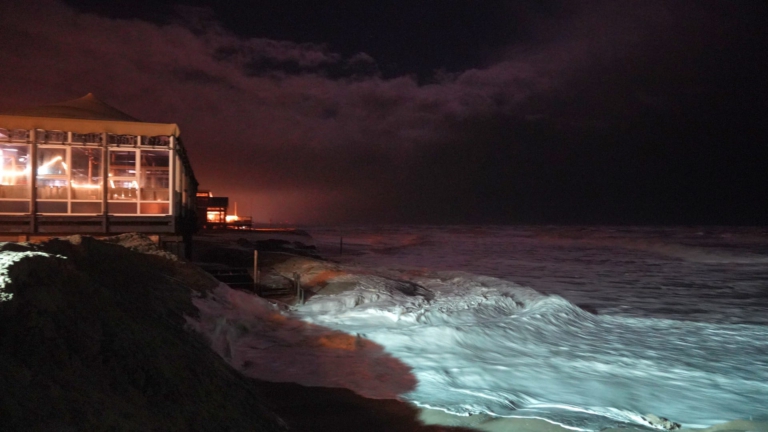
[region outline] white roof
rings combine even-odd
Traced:
[[[150,123],[141,121],[101,101],[90,93],[84,97],[64,102],[31,108],[19,109],[0,114],[0,128],[13,129],[39,129],[69,131],[79,133],[97,133],[104,132],[122,135],[140,135],[147,136],[168,135],[179,136],[180,132],[177,124]]]

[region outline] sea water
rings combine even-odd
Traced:
[[[317,294],[291,313],[296,318],[372,341],[409,367],[417,383],[414,388],[398,397],[418,405],[460,415],[485,414],[501,417],[540,418],[571,429],[586,430],[646,424],[641,416],[651,413],[691,427],[705,427],[737,419],[768,421],[768,231],[757,228],[620,228],[461,226],[338,227],[315,227],[309,229],[323,255],[357,271],[338,277],[354,289],[334,295]]]

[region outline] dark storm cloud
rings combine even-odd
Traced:
[[[1,108],[56,102],[90,93],[143,120],[179,123],[201,186],[231,197],[258,219],[318,221],[359,220],[402,221],[480,221],[545,220],[573,213],[575,220],[587,220],[590,209],[620,216],[655,204],[647,200],[668,181],[677,182],[681,176],[664,172],[681,155],[658,146],[674,142],[638,125],[645,122],[674,131],[673,120],[658,121],[651,113],[672,113],[694,103],[719,81],[720,68],[698,75],[689,69],[696,53],[704,53],[705,67],[716,65],[719,60],[706,52],[713,40],[730,47],[720,36],[734,37],[728,20],[719,19],[717,11],[669,2],[582,2],[545,16],[537,15],[524,44],[511,42],[481,66],[456,72],[437,72],[427,85],[411,75],[383,79],[375,59],[364,52],[344,57],[321,43],[300,43],[237,36],[222,27],[211,13],[189,8],[168,24],[105,17],[76,11],[55,0],[31,3],[16,2],[0,7],[0,42],[4,56],[0,70]],[[716,155],[709,146],[693,175],[706,168]],[[633,167],[640,177],[651,175],[650,185],[632,178]],[[743,182],[763,180],[750,171]],[[718,140],[724,131],[710,130],[711,139]],[[647,159],[650,165],[630,163],[636,157]],[[679,53],[685,54],[683,66],[673,61]],[[627,190],[639,195],[637,199],[627,199]]]

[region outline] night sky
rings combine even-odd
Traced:
[[[144,121],[179,123],[200,187],[238,202],[239,214],[253,213],[255,221],[306,223],[441,223],[768,224],[768,6],[757,0],[523,1],[477,0],[391,1],[221,1],[217,2],[1,0],[0,13],[0,110],[65,101],[88,93]]]

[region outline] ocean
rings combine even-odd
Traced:
[[[298,310],[302,318],[324,326],[365,336],[411,367],[418,382],[416,390],[401,396],[415,404],[453,413],[542,418],[572,428],[594,430],[623,423],[638,423],[638,416],[651,413],[691,427],[703,427],[738,419],[768,420],[768,230],[752,228],[635,228],[460,226],[391,226],[379,227],[309,228],[322,254],[350,266],[365,268],[373,274],[359,279],[358,299],[352,308],[339,308],[337,299],[317,297]],[[402,294],[392,280],[406,280],[432,293],[432,299]]]
[[[396,397],[424,408],[461,416],[484,415],[495,418],[538,419],[572,430],[597,431],[605,428],[650,426],[643,417],[649,413],[681,424],[685,428],[703,428],[735,420],[768,421],[768,229],[756,228],[428,226],[307,227],[322,255],[338,263],[343,272],[331,279],[349,288],[326,295],[321,291],[303,305],[284,313],[293,324],[239,323],[259,337],[238,345],[241,367],[262,378],[347,387],[369,397]],[[382,348],[379,357],[391,357],[406,367],[395,372],[361,359],[360,353],[330,351],[302,344],[286,327],[309,332],[306,326],[340,332]],[[403,374],[412,376],[412,385],[399,385]],[[230,327],[230,343],[246,331],[234,334]],[[296,363],[315,365],[297,369]]]

